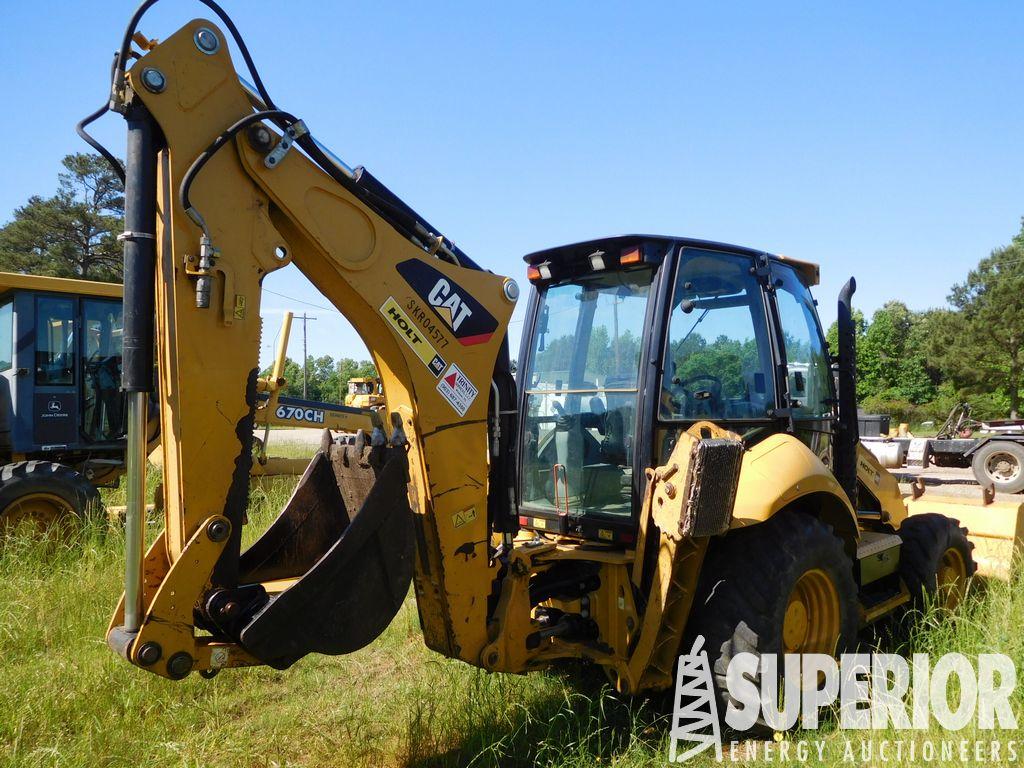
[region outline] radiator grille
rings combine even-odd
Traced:
[[[724,438],[701,439],[694,447],[690,463],[690,480],[688,497],[680,523],[680,533],[685,536],[704,537],[723,533],[728,529],[731,522],[744,447],[740,441]]]

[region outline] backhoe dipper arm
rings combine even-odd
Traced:
[[[487,643],[488,601],[501,565],[490,549],[491,535],[514,527],[510,496],[515,420],[500,413],[514,402],[505,333],[518,291],[514,281],[483,271],[426,225],[372,177],[359,169],[347,176],[327,172],[309,157],[326,157],[298,119],[273,107],[262,113],[235,72],[223,31],[210,22],[196,19],[159,44],[152,44],[127,72],[124,95],[127,109],[159,138],[147,158],[128,157],[128,186],[145,204],[157,203],[155,300],[166,527],[143,558],[140,589],[131,589],[138,562],[129,562],[127,595],[112,620],[107,641],[132,662],[172,679],[199,670],[263,663],[286,666],[307,652],[344,653],[374,639],[399,608],[412,578],[427,645],[475,664]],[[392,451],[360,510],[345,504],[331,473],[331,456],[318,453],[278,522],[244,553],[242,529],[247,503],[261,330],[261,280],[292,263],[348,318],[370,350],[388,396]],[[144,275],[126,285],[126,306],[145,310],[152,285]],[[138,175],[157,153],[157,180]]]

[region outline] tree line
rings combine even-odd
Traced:
[[[867,411],[888,413],[902,421],[941,420],[956,403],[967,398],[980,418],[1015,417],[1020,413],[1024,374],[1024,218],[1019,232],[1004,246],[995,249],[950,290],[947,307],[915,312],[899,301],[889,301],[869,318],[855,312],[858,337],[858,400]],[[108,281],[121,281],[121,248],[116,238],[123,228],[123,186],[100,156],[78,153],[64,157],[55,193],[48,197],[34,195],[13,212],[12,219],[0,228],[0,270]],[[311,356],[307,362],[307,391],[311,399],[341,402],[350,377],[373,374],[372,362]],[[301,396],[301,365],[289,359],[286,369],[290,395]],[[836,330],[834,323],[827,335],[834,354]]]
[[[891,414],[894,418],[912,423],[928,420],[941,421],[959,401],[970,401],[976,418],[1016,418],[1020,415],[1024,383],[1024,218],[1020,230],[1007,245],[996,248],[950,290],[947,307],[915,312],[899,301],[889,301],[867,320],[862,313],[854,311],[857,334],[857,392],[860,405],[869,412]],[[827,334],[832,353],[837,351],[837,331],[834,322]]]
[[[372,361],[366,360],[358,361],[351,358],[342,358],[336,361],[329,355],[318,357],[310,355],[307,360],[306,398],[310,400],[331,403],[343,403],[347,391],[349,380],[353,378],[377,378],[376,368]],[[282,394],[297,398],[303,398],[303,373],[301,363],[286,357],[284,374],[287,384]],[[260,374],[267,377],[270,373],[269,366]]]

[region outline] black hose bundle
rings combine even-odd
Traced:
[[[481,268],[452,242],[437,234],[435,229],[394,193],[362,167],[356,169],[352,178],[342,173],[317,144],[308,132],[294,141],[317,166],[386,220],[405,237],[432,251],[439,250],[462,266],[475,269]],[[243,128],[258,120],[268,119],[283,131],[296,121],[293,115],[278,109],[268,92],[240,32],[225,11],[214,0],[199,0],[219,18],[237,45],[256,90],[263,103],[261,110],[237,122],[218,137],[195,161],[183,180],[178,197],[188,212],[188,193],[195,175],[212,156]],[[145,0],[136,10],[129,21],[112,67],[110,98],[106,104],[80,121],[76,127],[77,134],[106,159],[118,177],[124,182],[126,172],[115,156],[86,131],[86,127],[116,106],[124,81],[133,38],[144,14],[160,0]],[[203,228],[200,217],[196,223]]]

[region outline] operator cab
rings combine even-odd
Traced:
[[[348,394],[353,395],[367,395],[376,394],[374,381],[367,379],[351,379],[348,384]]]
[[[45,458],[75,463],[80,459],[96,461],[106,453],[123,454],[125,427],[123,397],[120,389],[123,311],[120,285],[31,275],[0,273],[0,458],[7,462],[16,457]]]
[[[831,466],[836,403],[830,359],[809,288],[818,281],[818,266],[737,246],[682,238],[622,236],[558,247],[525,256],[532,290],[518,368],[520,406],[519,523],[524,528],[633,546],[645,484],[644,469],[665,462],[681,432],[701,420],[712,421],[741,435],[748,446],[778,431],[792,430]]]

